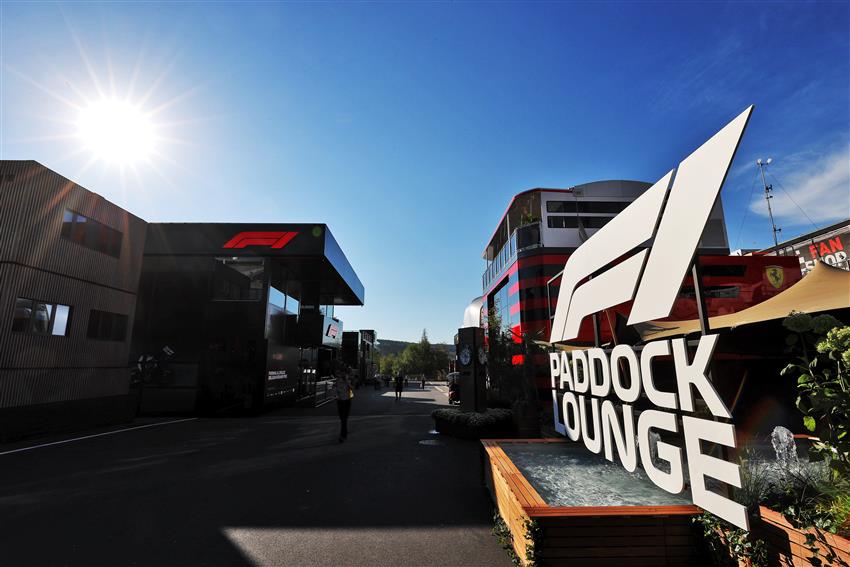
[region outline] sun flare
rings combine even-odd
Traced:
[[[150,119],[140,108],[124,101],[106,99],[91,103],[80,111],[77,122],[78,135],[88,150],[92,152],[94,158],[118,165],[131,165],[145,160],[153,153],[156,139],[154,126]]]

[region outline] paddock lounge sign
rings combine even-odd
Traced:
[[[614,462],[614,450],[623,467],[632,473],[639,461],[650,480],[661,488],[676,495],[685,489],[685,465],[689,474],[693,503],[743,529],[749,529],[745,507],[709,489],[705,479],[714,479],[736,487],[741,485],[739,465],[702,452],[701,441],[735,448],[735,429],[728,421],[732,415],[706,376],[718,335],[703,335],[691,360],[685,339],[650,341],[639,350],[628,345],[617,345],[610,353],[600,348],[550,354],[555,430],[574,441],[582,440],[588,449]],[[583,317],[633,299],[628,325],[632,325],[668,316],[694,256],[700,238],[752,112],[751,105],[590,238],[569,257],[563,273],[550,341],[554,343],[575,339]],[[653,380],[653,357],[673,355],[677,386],[676,391],[660,391]],[[684,449],[661,440],[657,441],[657,458],[668,464],[658,468],[650,455],[650,436],[660,431],[684,436]],[[717,420],[694,416],[696,392]],[[656,409],[642,410],[636,420],[633,405],[643,392]],[[611,390],[622,408],[620,412],[611,398]]]

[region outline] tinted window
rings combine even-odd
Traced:
[[[215,258],[216,263],[213,294],[213,300],[248,301],[254,301],[261,300],[263,295],[265,279],[264,261],[260,259],[246,258]]]
[[[602,202],[580,201],[547,201],[547,210],[548,213],[611,213],[619,213],[631,203],[627,202]]]
[[[702,276],[716,276],[741,277],[745,275],[747,267],[746,265],[701,265],[700,269]]]
[[[85,247],[117,258],[120,256],[121,245],[123,236],[121,232],[116,230],[73,211],[65,210],[63,216],[61,236]]]
[[[565,216],[548,216],[547,221],[549,228],[578,228],[580,218],[582,226],[586,229],[597,229],[602,227],[614,217],[587,217]]]
[[[29,331],[30,322],[32,314],[32,300],[21,298],[17,298],[16,300],[14,313],[12,331],[23,332]]]
[[[91,339],[117,341],[125,341],[128,319],[127,315],[97,310],[91,310],[90,312],[87,337]]]

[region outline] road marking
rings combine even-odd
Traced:
[[[448,393],[448,389],[444,389],[444,387],[440,386],[435,386],[435,390],[436,389],[441,392],[441,393],[446,394]]]
[[[134,430],[162,425],[178,423],[188,421],[197,420],[198,418],[195,417],[163,422],[154,423],[112,431],[64,440],[36,445],[34,446],[20,448],[3,452],[0,452],[0,456],[13,453],[31,450],[39,448],[62,444],[103,436],[115,434]]]

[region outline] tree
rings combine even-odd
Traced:
[[[394,354],[388,354],[380,357],[379,362],[379,368],[381,374],[390,375],[395,374],[396,370],[396,366],[398,357]]]
[[[397,362],[400,372],[411,374],[423,374],[429,377],[434,376],[438,370],[442,370],[448,367],[448,356],[446,352],[441,349],[435,349],[428,339],[427,330],[423,330],[420,342],[408,345],[399,357]]]

